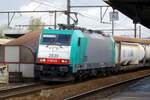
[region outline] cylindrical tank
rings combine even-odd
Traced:
[[[119,50],[119,44],[116,44],[116,63],[118,63],[119,62],[119,58],[120,59],[120,63],[124,65],[129,64],[138,64],[140,60],[141,61],[144,57],[145,55],[145,51],[143,46],[137,43],[121,43],[121,50]],[[120,58],[119,56],[119,51],[120,53]]]

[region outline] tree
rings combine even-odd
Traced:
[[[39,27],[40,26],[45,24],[41,21],[41,18],[37,18],[31,17],[30,22],[29,20],[29,25],[28,30],[32,30],[33,31]]]

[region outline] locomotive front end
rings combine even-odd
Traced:
[[[39,67],[40,65],[40,79],[44,80],[57,81],[57,80],[60,81],[62,76],[64,82],[64,77],[71,76],[69,75],[70,65],[70,52],[71,48],[70,44],[71,40],[71,31],[63,30],[50,30],[46,29],[44,30],[43,30],[41,35],[40,38],[38,50],[37,55],[37,63]]]

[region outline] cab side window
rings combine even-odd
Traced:
[[[78,43],[78,48],[80,46],[81,42],[81,38],[79,36]]]

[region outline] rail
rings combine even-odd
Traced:
[[[132,83],[130,82],[136,81],[140,79],[145,77],[150,76],[150,74],[148,73],[144,74],[146,75],[136,76],[136,77],[124,80],[114,83],[103,86],[95,89],[90,90],[85,92],[70,96],[64,99],[65,100],[81,100],[85,98],[89,98],[91,96],[95,94],[101,94],[105,93],[106,96],[106,92],[107,90],[110,94],[110,91],[114,91],[116,91],[112,89],[122,86],[120,85],[126,85],[128,83]],[[140,73],[142,71],[138,71],[137,73],[136,71],[136,74]],[[135,74],[135,72],[133,73]],[[111,92],[112,93],[114,92]]]
[[[34,83],[32,84],[26,85],[16,86],[11,88],[5,89],[0,89],[0,100],[6,99],[7,98],[19,96],[23,96],[31,93],[40,92],[41,90],[48,89],[52,89],[57,88],[63,86],[65,86],[65,84],[62,84],[50,85],[46,83]]]

